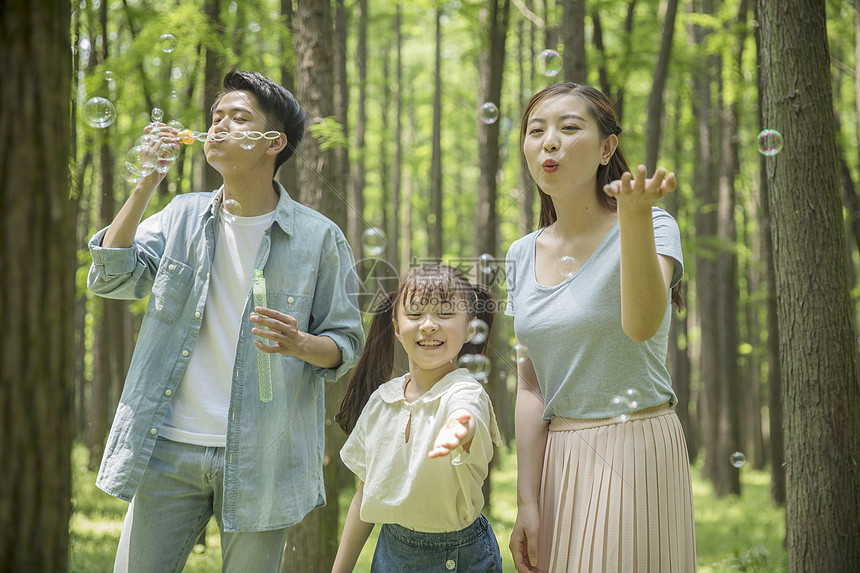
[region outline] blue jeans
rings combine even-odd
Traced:
[[[472,573],[502,573],[502,562],[499,547],[491,526],[482,514],[475,522],[461,530],[452,532],[434,533],[417,532],[395,524],[382,524],[372,562],[371,573],[445,573],[449,572]]]
[[[221,517],[223,498],[224,448],[200,446],[172,441],[159,437],[124,521],[114,568],[114,572],[132,572],[161,573],[182,571],[196,541],[214,514],[220,530],[223,572],[264,572],[279,573],[288,529],[254,532],[224,532]]]

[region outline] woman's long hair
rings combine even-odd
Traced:
[[[521,122],[520,147],[524,171],[529,172],[523,151],[527,131],[529,118],[535,107],[547,99],[561,95],[572,95],[583,99],[603,139],[613,135],[619,136],[622,130],[612,103],[602,92],[591,86],[569,82],[550,85],[533,95],[525,109]],[[606,165],[600,163],[597,168],[597,179],[595,189],[597,202],[602,207],[613,212],[617,210],[617,198],[607,195],[602,188],[610,182],[621,178],[624,173],[630,171],[627,159],[619,143]],[[535,181],[540,200],[539,228],[546,228],[558,219],[551,197],[541,190],[539,183]],[[672,290],[672,301],[678,311],[683,308],[680,282]]]
[[[394,352],[395,336],[393,323],[398,308],[413,300],[447,300],[456,302],[465,301],[470,318],[477,318],[486,323],[489,331],[494,321],[495,305],[490,292],[485,286],[472,284],[463,272],[449,266],[433,264],[414,268],[405,275],[394,292],[380,293],[372,306],[372,318],[366,337],[366,344],[349,382],[339,411],[335,416],[335,420],[347,434],[351,433],[371,394],[391,378],[394,365]],[[478,344],[466,343],[457,356],[468,354],[485,354],[487,339]]]

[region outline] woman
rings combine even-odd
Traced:
[[[683,273],[679,229],[672,217],[652,204],[677,187],[675,177],[661,168],[649,179],[641,165],[633,178],[617,142],[620,131],[611,103],[600,91],[588,86],[566,83],[547,87],[532,98],[521,121],[522,156],[541,193],[540,229],[514,242],[507,253],[508,315],[513,316],[519,349],[516,436],[518,455],[518,514],[510,544],[517,570],[558,572],[589,571],[694,571],[696,566],[692,499],[687,450],[680,423],[672,408],[677,401],[665,363],[670,319],[669,294],[680,305],[677,288]]]

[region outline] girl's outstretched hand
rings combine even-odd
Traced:
[[[468,410],[462,409],[457,409],[448,418],[437,436],[432,450],[428,453],[428,457],[433,458],[447,455],[456,448],[461,445],[466,446],[470,443],[475,431],[475,423],[472,415]]]
[[[669,173],[663,168],[658,168],[653,177],[649,179],[644,166],[638,165],[635,180],[629,172],[625,172],[619,180],[615,180],[604,186],[604,192],[608,195],[616,198],[618,202],[631,205],[651,205],[676,188],[677,182],[674,173]]]

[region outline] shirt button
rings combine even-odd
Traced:
[[[190,354],[189,353],[187,350],[183,350],[182,352],[182,356],[185,357],[186,357]]]
[[[150,431],[150,432],[152,435],[156,435],[157,433],[157,428],[152,428]]]
[[[171,271],[173,271],[175,269],[175,265],[173,264],[169,264],[168,266],[168,270]]]
[[[294,298],[291,296],[287,298],[288,302],[288,303],[292,304],[294,302]]]
[[[195,312],[195,318],[199,318],[201,317],[201,313],[199,311]]]
[[[169,397],[170,396],[172,395],[172,391],[170,389],[166,389],[164,394]]]
[[[446,568],[449,570],[454,570],[456,566],[456,564],[454,560],[450,560],[450,559],[446,561]]]

